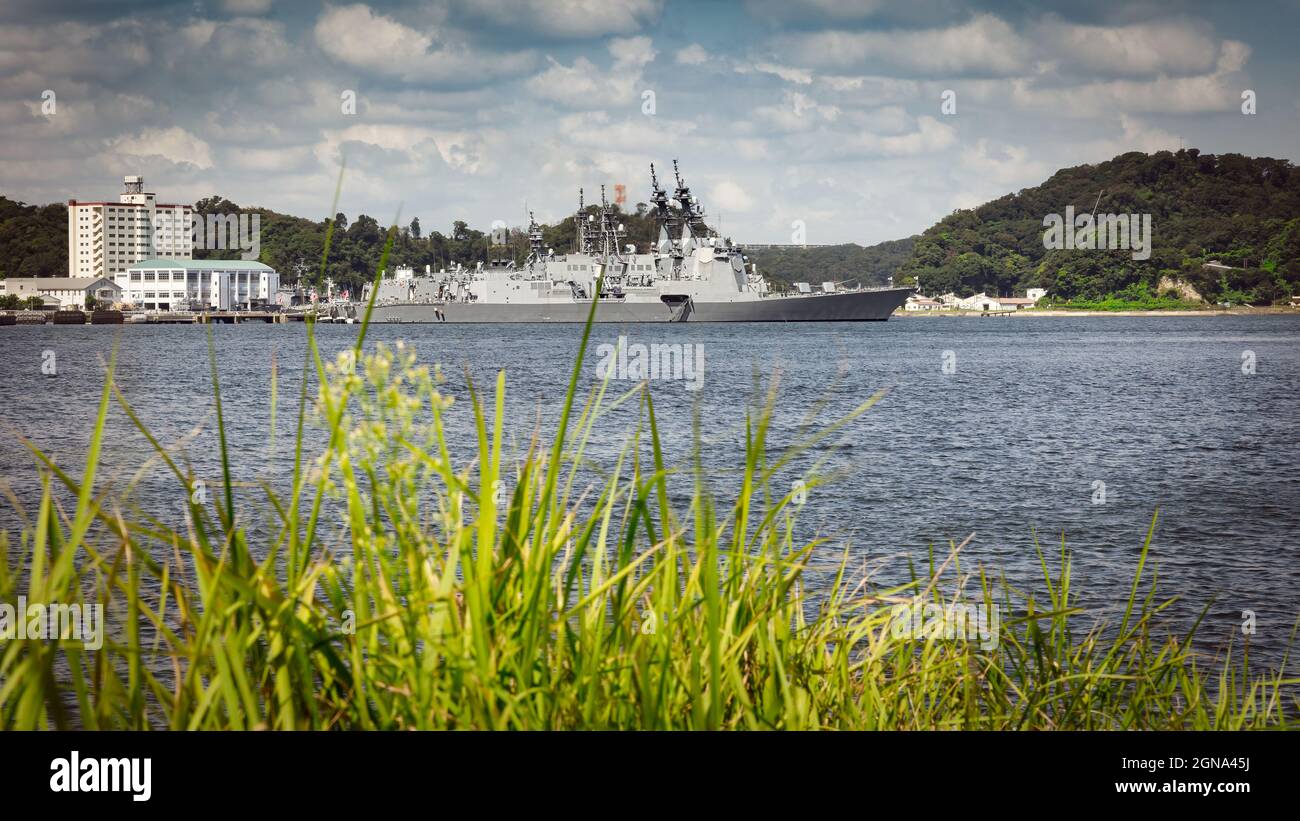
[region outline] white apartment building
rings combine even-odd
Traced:
[[[147,259],[160,257],[187,259],[192,257],[192,206],[156,202],[155,194],[144,191],[144,177],[132,175],[124,177],[125,189],[117,202],[94,202],[68,201],[68,229],[69,277],[116,278],[130,265]]]
[[[167,311],[188,310],[249,310],[269,307],[273,304],[279,285],[279,273],[258,261],[207,259],[179,259],[157,258],[131,264],[113,278],[122,291],[122,301],[138,309]]]

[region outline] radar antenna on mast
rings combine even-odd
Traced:
[[[531,272],[535,272],[536,267],[541,266],[544,271],[545,250],[543,240],[543,233],[540,226],[536,222],[533,211],[528,210],[529,222],[529,253],[526,264]]]
[[[575,218],[577,253],[594,254],[594,239],[590,224],[590,216],[586,212],[584,190],[579,188],[579,206]]]
[[[621,254],[621,241],[623,232],[623,226],[617,222],[617,216],[615,208],[610,206],[606,197],[605,186],[601,185],[601,200],[600,251],[606,257],[620,258]]]
[[[690,189],[680,175],[677,160],[673,160],[673,165],[677,186],[674,197],[678,202],[683,212],[686,226],[692,239],[705,239],[709,234],[709,230],[704,218],[703,208],[692,194]]]
[[[659,184],[653,162],[650,166],[652,185],[652,191],[651,202],[655,209],[655,217],[657,222],[666,233],[671,242],[677,242],[677,234],[680,228],[680,221],[678,215],[672,210],[670,198],[666,192]]]

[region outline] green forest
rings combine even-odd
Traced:
[[[900,284],[919,284],[925,293],[1020,295],[1029,287],[1045,287],[1054,302],[1094,308],[1102,303],[1169,301],[1171,294],[1156,292],[1162,277],[1185,281],[1209,301],[1268,304],[1300,291],[1300,173],[1289,161],[1229,154],[1214,156],[1189,149],[1176,152],[1128,153],[1103,163],[1060,170],[1044,183],[971,209],[956,211],[920,235],[898,275]],[[1130,251],[1045,250],[1044,217],[1064,213],[1068,205],[1078,213],[1151,214],[1152,252],[1148,260],[1134,260]],[[1211,260],[1233,267],[1230,271],[1204,269]]]
[[[1300,175],[1289,161],[1229,154],[1214,156],[1190,149],[1177,152],[1127,153],[1104,163],[1063,169],[1042,184],[948,216],[918,236],[864,247],[857,245],[751,249],[746,255],[778,288],[794,282],[857,281],[865,285],[918,283],[925,293],[1020,295],[1028,287],[1046,287],[1053,301],[1082,307],[1134,303],[1179,304],[1171,293],[1159,293],[1162,277],[1184,281],[1210,301],[1263,304],[1287,298],[1300,289]],[[0,197],[0,276],[66,276],[66,207],[61,204],[34,206]],[[524,226],[509,228],[502,244],[493,244],[491,234],[456,220],[447,232],[424,230],[417,217],[398,229],[388,267],[411,266],[419,270],[508,258],[521,262],[528,252]],[[198,213],[255,212],[261,214],[261,260],[290,280],[319,284],[321,254],[329,220],[318,221],[240,205],[215,195],[195,203]],[[1134,260],[1130,251],[1045,250],[1044,216],[1064,213],[1068,205],[1078,213],[1151,214],[1153,250],[1148,260]],[[352,219],[339,212],[324,276],[354,290],[374,276],[387,237],[387,226],[364,213]],[[630,242],[645,250],[655,237],[654,221],[645,202],[619,214]],[[545,243],[560,254],[574,246],[574,217],[544,227]],[[208,251],[197,256],[237,257],[238,251]],[[1211,259],[1233,267],[1229,270],[1203,268]]]
[[[67,276],[67,208],[65,204],[52,204],[41,206],[30,206],[0,196],[0,278],[14,277]]]
[[[805,281],[815,285],[824,281],[845,282],[855,280],[864,286],[883,285],[909,259],[916,237],[893,240],[866,247],[854,244],[845,244],[829,246],[791,247],[746,250],[746,254],[768,280],[778,285],[787,285],[793,282]]]

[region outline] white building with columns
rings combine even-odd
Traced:
[[[113,278],[122,291],[122,301],[138,309],[167,311],[190,310],[253,310],[272,307],[279,285],[279,274],[273,268],[256,261],[242,260],[155,258],[134,263]]]
[[[117,202],[102,201],[84,202],[73,199],[68,201],[68,227],[69,277],[116,279],[131,264],[157,257],[188,259],[192,257],[192,205],[157,203],[155,194],[144,191],[144,177],[133,175],[124,177],[124,190]]]

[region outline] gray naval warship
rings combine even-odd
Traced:
[[[659,239],[645,254],[626,242],[625,230],[602,193],[599,213],[588,213],[580,190],[574,251],[559,256],[544,246],[542,231],[530,212],[529,253],[522,265],[509,262],[417,274],[407,267],[379,280],[373,320],[398,323],[495,323],[586,322],[594,299],[596,322],[754,322],[883,321],[908,298],[911,288],[841,289],[828,282],[817,292],[804,283],[795,293],[777,293],[746,259],[740,247],[714,233],[705,223],[704,210],[681,177],[674,160],[675,190],[671,196],[661,187],[651,164],[652,201]],[[366,286],[362,300],[369,302],[372,286]]]

